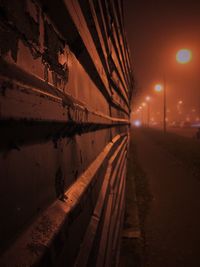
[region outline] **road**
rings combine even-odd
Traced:
[[[167,131],[175,133],[182,136],[193,138],[195,138],[195,133],[196,135],[197,129],[195,128],[173,128],[171,127],[167,129],[169,130]]]
[[[148,210],[145,216],[144,228],[145,238],[145,267],[200,267],[200,182],[198,178],[200,178],[200,172],[194,177],[190,169],[184,164],[178,160],[161,145],[149,135],[147,130],[141,129],[133,129],[131,137],[136,145],[136,150],[138,162],[146,175],[148,182],[148,188],[149,192],[152,196]]]
[[[170,132],[175,133],[182,136],[186,137],[195,138],[196,132],[197,132],[197,128],[193,127],[194,128],[190,127],[167,127],[167,131]],[[156,129],[162,130],[162,128],[160,127],[152,127]]]

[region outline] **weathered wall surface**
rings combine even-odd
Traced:
[[[130,61],[124,32],[122,4],[120,0],[113,1],[99,0],[64,0],[60,1],[36,0],[0,0],[0,201],[1,216],[0,225],[0,266],[113,266],[117,265],[117,257],[119,249],[119,239],[123,213],[129,121],[130,102],[133,84]]]

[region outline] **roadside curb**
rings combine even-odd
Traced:
[[[143,266],[142,261],[143,263],[143,253],[144,241],[142,235],[139,218],[138,204],[136,196],[135,181],[134,177],[131,174],[131,177],[127,175],[126,194],[126,208],[124,222],[124,226],[122,234],[121,248],[120,267],[141,267]]]

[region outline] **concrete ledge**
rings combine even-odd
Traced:
[[[105,164],[111,152],[114,148],[125,137],[125,133],[121,135],[117,135],[104,149],[89,167],[66,192],[63,201],[57,200],[40,215],[19,237],[7,251],[1,256],[0,264],[2,267],[31,266],[49,266],[47,267],[56,266],[64,259],[58,260],[63,257],[62,251],[65,250],[64,256],[65,260],[71,262],[74,255],[66,255],[66,248],[65,243],[77,250],[79,246],[79,240],[74,241],[68,237],[76,232],[76,236],[80,239],[83,235],[91,217],[94,206],[96,202],[96,198],[91,198],[94,190],[100,190],[96,187],[98,184],[99,178],[97,174],[99,169]],[[80,218],[81,225],[77,224]],[[70,242],[76,242],[73,244]]]

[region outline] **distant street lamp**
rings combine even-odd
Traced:
[[[179,120],[179,122],[180,124],[183,116],[182,111],[182,109],[183,101],[181,100],[179,100],[177,104],[177,108]]]
[[[144,103],[143,101],[142,106],[145,107],[146,105],[145,101]]]
[[[140,113],[140,118],[142,125],[143,123],[143,109],[141,104],[138,108],[138,112]]]
[[[150,124],[150,103],[151,97],[150,96],[146,96],[145,100],[147,101],[147,113],[148,111],[147,116],[147,125],[149,128]]]
[[[160,84],[156,84],[155,87],[155,91],[157,92],[161,92],[163,90],[163,86]]]
[[[156,84],[154,88],[154,89],[156,92],[160,92],[163,91],[163,131],[166,132],[166,115],[167,99],[166,100],[167,89],[165,76],[164,74],[163,81],[163,85],[161,84]],[[176,59],[178,63],[183,64],[189,63],[192,59],[192,52],[188,49],[180,49],[176,54]],[[182,104],[181,102],[180,104]]]
[[[177,103],[177,109],[179,113],[182,113],[181,110],[183,103],[182,99],[181,101],[180,99]]]
[[[185,64],[191,61],[192,59],[192,52],[188,49],[182,49],[178,51],[176,55],[176,59],[178,63],[183,64]]]
[[[165,134],[166,130],[166,109],[167,105],[166,100],[166,85],[165,76],[163,80],[163,85],[161,84],[156,84],[154,88],[154,89],[156,92],[160,92],[163,91],[163,130]]]
[[[147,103],[143,102],[140,107],[141,113],[141,117],[142,125],[145,125],[144,113],[144,109],[146,105],[146,104]]]

